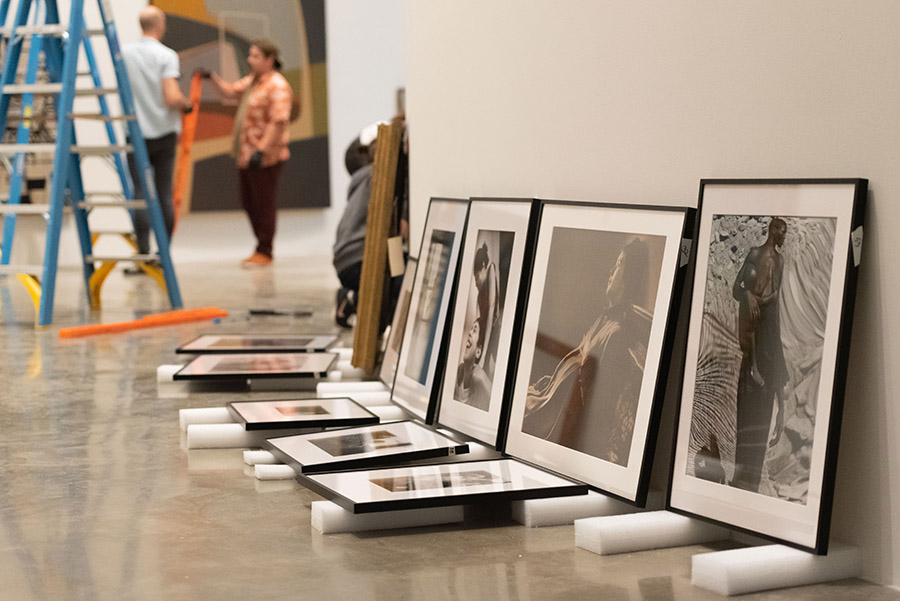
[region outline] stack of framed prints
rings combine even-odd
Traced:
[[[215,354],[238,353],[289,353],[324,352],[336,342],[338,336],[332,335],[294,335],[272,334],[234,334],[216,335],[208,334],[200,336],[176,349],[176,353],[183,354]]]
[[[670,509],[822,554],[827,551],[833,489],[867,186],[865,179],[841,180],[705,180],[701,182],[698,242],[683,382],[668,502]]]
[[[216,381],[236,382],[257,379],[319,379],[327,376],[328,371],[337,359],[336,353],[262,353],[240,354],[207,354],[199,355],[173,375],[173,380]]]
[[[349,398],[315,399],[302,399],[228,402],[226,406],[232,416],[248,430],[262,430],[296,428],[319,428],[376,424],[380,418]]]
[[[487,498],[493,502],[587,494],[587,486],[512,460],[501,459],[496,460],[439,465],[432,465],[306,475],[302,475],[299,479],[304,485],[353,513],[363,513],[477,503]]]
[[[685,264],[682,250],[693,229],[692,211],[684,208],[546,201],[542,204],[528,293],[524,305],[523,330],[518,356],[505,451],[508,455],[584,482],[604,493],[640,506],[645,504],[652,461]]]

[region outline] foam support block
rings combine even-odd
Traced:
[[[373,413],[379,417],[381,423],[408,420],[410,415],[398,406],[392,405],[382,405],[380,406],[372,406],[368,407],[369,411]]]
[[[362,514],[354,514],[329,501],[314,501],[311,506],[311,526],[324,534],[328,534],[414,527],[461,522],[464,520],[464,506],[456,506],[390,511]]]
[[[335,368],[341,372],[344,380],[354,379],[358,380],[366,377],[366,373],[363,369],[352,366],[349,360],[339,360],[335,364]]]
[[[172,382],[174,374],[185,366],[182,364],[162,364],[157,367],[157,382]]]
[[[860,553],[858,548],[841,544],[832,544],[827,555],[815,555],[782,545],[775,544],[694,555],[692,559],[692,584],[725,595],[736,595],[767,590],[820,583],[855,577],[860,574]]]
[[[317,384],[316,392],[317,396],[328,398],[329,395],[346,396],[351,393],[364,392],[386,392],[390,390],[380,381],[337,382],[321,382]]]
[[[294,429],[286,429],[251,431],[245,430],[243,425],[238,423],[228,424],[192,424],[187,427],[186,445],[188,449],[235,448],[248,448],[261,447],[267,438],[296,434],[302,432]]]
[[[243,460],[245,464],[253,466],[262,464],[273,465],[282,463],[273,454],[268,451],[262,450],[247,450],[243,452]]]
[[[727,539],[731,535],[727,529],[667,511],[653,511],[648,512],[586,518],[574,521],[576,546],[601,555],[608,555],[662,548],[691,545]]]
[[[374,392],[372,391],[354,392],[345,394],[334,392],[327,392],[319,396],[322,398],[330,398],[349,397],[361,405],[366,407],[391,405],[391,393],[388,391],[380,391]]]
[[[297,474],[290,466],[282,464],[277,465],[263,464],[258,464],[254,466],[254,474],[257,479],[262,480],[286,480],[295,478]]]
[[[596,492],[591,491],[586,495],[554,498],[532,499],[512,502],[512,517],[515,521],[528,527],[539,527],[572,524],[576,520],[591,517],[632,513],[639,510],[633,506]]]
[[[339,361],[351,361],[353,353],[353,349],[349,347],[335,347],[327,350],[330,352],[338,354]]]
[[[220,424],[235,423],[234,419],[226,407],[212,407],[208,408],[201,408],[179,409],[179,424],[182,431],[186,431],[189,425],[198,424]]]

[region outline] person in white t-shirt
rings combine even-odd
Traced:
[[[174,225],[174,214],[172,202],[174,165],[178,135],[181,131],[181,114],[193,111],[193,104],[179,89],[180,65],[177,53],[160,42],[166,31],[165,13],[156,6],[148,6],[141,11],[139,18],[143,36],[139,41],[124,45],[122,52],[133,94],[137,120],[146,144],[156,189],[166,226],[167,236],[171,238]],[[150,254],[149,215],[143,208],[132,212],[139,254]],[[135,186],[135,199],[144,199],[133,154],[128,154],[129,167]],[[141,269],[129,269],[125,273],[142,273]]]

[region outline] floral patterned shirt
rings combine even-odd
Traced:
[[[235,90],[242,94],[250,94],[249,103],[240,134],[240,152],[237,158],[238,166],[244,168],[254,152],[258,150],[266,128],[271,122],[283,122],[284,128],[281,139],[264,151],[262,166],[270,166],[288,159],[290,154],[288,148],[289,135],[288,128],[290,118],[292,99],[292,89],[282,74],[277,71],[271,71],[254,82],[254,74],[246,76],[235,83]]]

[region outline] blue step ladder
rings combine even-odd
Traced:
[[[136,120],[131,89],[121,52],[109,0],[98,0],[103,29],[86,30],[84,20],[84,0],[71,0],[69,27],[61,24],[56,0],[20,0],[11,24],[0,33],[5,48],[0,86],[0,133],[6,132],[11,98],[19,95],[22,114],[14,116],[18,121],[16,144],[0,144],[0,155],[11,156],[13,167],[8,198],[0,202],[0,213],[3,217],[3,238],[0,247],[0,276],[14,274],[24,284],[36,306],[38,327],[50,326],[52,319],[60,236],[64,212],[71,209],[76,226],[81,252],[86,293],[92,308],[99,308],[99,291],[106,276],[118,261],[134,261],[166,290],[172,308],[182,308],[181,297],[171,258],[165,224],[157,195],[144,139]],[[99,206],[120,206],[128,209],[147,208],[159,255],[97,256],[92,249],[97,235],[90,230],[87,213]],[[42,265],[14,265],[10,263],[17,217],[22,215],[43,215],[47,222],[45,251]],[[81,160],[88,156],[112,157],[122,189],[121,193],[98,193],[114,200],[98,201],[86,197],[82,179]],[[21,203],[25,160],[27,154],[46,154],[54,156],[48,204]],[[30,143],[31,113],[35,95],[52,95],[58,120],[55,143]],[[106,37],[116,76],[117,87],[103,88],[90,39],[92,35]],[[101,146],[80,146],[76,143],[75,120],[104,121],[108,144]],[[145,198],[135,201],[132,183],[121,156],[126,152],[133,152]],[[98,97],[99,113],[73,113],[75,95]],[[31,39],[24,83],[15,83],[25,38]],[[43,51],[49,82],[36,82],[40,51]],[[118,94],[122,115],[112,115],[105,95]],[[123,122],[126,128],[128,144],[120,144],[113,122]],[[11,0],[0,0],[0,25],[4,22]],[[84,88],[76,85],[78,75],[90,75],[92,87]],[[82,47],[89,72],[77,72]],[[33,15],[32,24],[28,24],[29,14]]]

